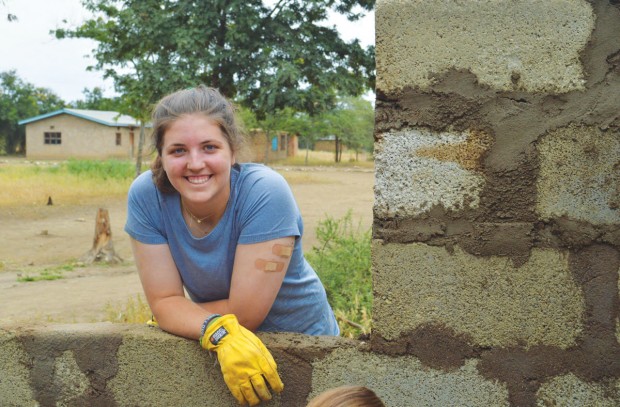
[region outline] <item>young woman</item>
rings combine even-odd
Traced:
[[[254,404],[271,397],[261,377],[265,375],[275,392],[283,389],[272,357],[252,331],[281,331],[320,335],[339,335],[339,329],[320,280],[303,256],[301,240],[303,229],[300,213],[287,182],[278,174],[264,165],[236,163],[243,140],[232,105],[215,89],[201,86],[167,95],[155,107],[152,118],[154,145],[157,155],[151,169],[137,177],[129,191],[126,231],[130,236],[138,272],[150,307],[162,330],[181,336],[200,340],[203,347],[217,352],[226,383],[239,401]],[[223,344],[236,350],[235,363],[227,363],[221,350]],[[256,348],[260,349],[255,366],[246,366]],[[274,372],[265,372],[262,361],[264,357]]]

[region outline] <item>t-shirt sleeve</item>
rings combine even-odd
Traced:
[[[124,230],[133,238],[138,241],[147,244],[163,244],[167,242],[162,216],[161,202],[158,198],[158,192],[152,180],[150,170],[137,177],[130,187],[128,194],[127,213],[127,219]]]
[[[257,243],[288,236],[301,237],[301,218],[299,210],[291,190],[285,179],[275,171],[267,170],[257,176],[247,180],[239,192],[243,204],[239,215],[240,233],[238,243],[243,244]]]

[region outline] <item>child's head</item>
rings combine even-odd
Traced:
[[[386,407],[383,403],[373,391],[363,386],[341,386],[324,392],[312,399],[306,407]]]

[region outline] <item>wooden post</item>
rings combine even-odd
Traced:
[[[87,264],[102,261],[113,264],[123,261],[115,252],[111,236],[111,226],[107,209],[99,208],[96,219],[94,240],[91,250],[84,255],[81,261]]]

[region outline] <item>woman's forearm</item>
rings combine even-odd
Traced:
[[[262,322],[262,320],[252,313],[250,309],[235,309],[228,298],[223,300],[220,300],[196,304],[211,314],[213,313],[222,315],[229,314],[234,314],[237,318],[240,324],[250,331],[256,331]]]
[[[161,329],[173,334],[191,339],[199,339],[202,325],[206,318],[210,315],[217,312],[210,312],[185,297],[179,296],[170,296],[172,297],[162,298],[152,305],[152,311],[156,318]]]

